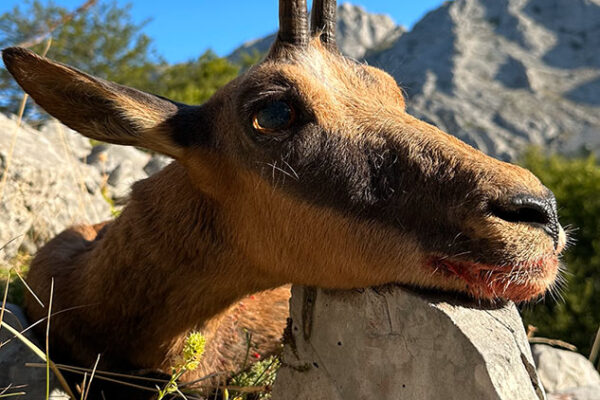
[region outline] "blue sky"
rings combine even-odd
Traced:
[[[250,39],[258,38],[277,30],[277,0],[162,0],[116,0],[121,4],[131,3],[133,19],[139,22],[152,19],[145,28],[145,33],[154,39],[156,50],[170,62],[181,62],[196,57],[208,49],[213,49],[218,55],[226,55],[242,43]],[[409,28],[427,12],[442,4],[443,0],[356,0],[351,2],[362,6],[369,12],[389,14],[397,23]],[[0,0],[0,14],[9,11],[17,4],[22,4],[24,0]],[[54,0],[54,4],[73,10],[85,0]],[[40,1],[47,5],[47,0]]]

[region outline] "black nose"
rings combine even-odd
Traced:
[[[511,198],[506,202],[499,202],[491,206],[491,211],[493,215],[506,221],[514,223],[524,223],[544,229],[552,238],[556,247],[558,243],[560,227],[557,213],[555,196],[550,192],[546,197],[537,197],[530,195],[518,195]]]

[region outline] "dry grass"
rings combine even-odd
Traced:
[[[5,280],[3,297],[0,306],[0,329],[8,330],[14,337],[20,341],[44,362],[46,367],[46,400],[48,400],[50,395],[50,371],[52,371],[60,383],[63,389],[70,396],[72,400],[77,400],[62,374],[58,369],[49,356],[49,347],[48,343],[50,322],[52,314],[53,282],[50,297],[50,303],[48,306],[48,316],[46,319],[47,326],[46,335],[46,351],[45,353],[37,346],[23,335],[24,331],[20,331],[6,323],[3,318],[6,311],[5,307],[8,300],[8,295],[10,291],[11,282],[10,273],[14,271],[19,280],[27,290],[31,290],[27,285],[18,269],[17,265],[8,270],[8,275]],[[15,393],[4,393],[2,397],[17,396]],[[10,342],[10,340],[0,344],[0,348]],[[32,293],[37,300],[37,296],[32,292]],[[9,390],[6,387],[4,391]]]

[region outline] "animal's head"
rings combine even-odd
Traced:
[[[305,0],[280,0],[280,34],[265,60],[218,91],[209,101],[200,106],[189,106],[98,79],[15,47],[2,52],[8,70],[39,105],[67,125],[86,136],[111,143],[140,146],[172,156],[187,169],[190,180],[215,206],[221,225],[230,227],[228,239],[270,282],[288,282],[329,287],[350,288],[394,282],[466,292],[478,298],[525,300],[541,295],[554,283],[559,267],[558,257],[565,244],[565,234],[558,221],[554,196],[533,174],[519,167],[492,159],[440,130],[407,114],[403,96],[395,81],[383,71],[340,56],[335,43],[335,1],[315,0],[310,31]]]

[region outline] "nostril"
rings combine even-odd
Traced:
[[[528,195],[522,195],[513,197],[505,202],[494,203],[490,205],[490,212],[495,216],[508,222],[515,223],[523,223],[537,226],[543,228],[552,238],[556,245],[558,241],[560,228],[556,208],[556,203],[552,194],[545,198],[540,198]]]
[[[550,222],[550,218],[549,214],[545,208],[536,204],[524,204],[518,205],[510,204],[508,205],[492,205],[491,210],[492,214],[508,222],[519,223],[525,223],[546,225]]]

